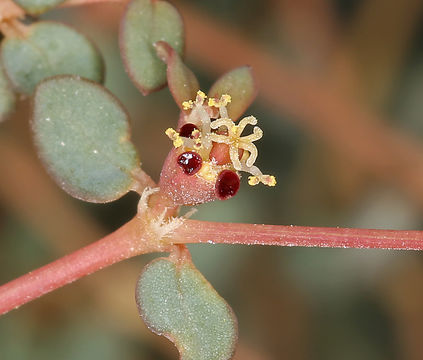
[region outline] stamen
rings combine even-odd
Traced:
[[[184,109],[193,109],[184,120],[196,125],[199,129],[192,131],[191,139],[185,137],[181,139],[178,133],[172,129],[166,130],[166,133],[173,142],[175,147],[185,146],[185,151],[192,149],[196,150],[203,160],[203,165],[200,171],[196,175],[201,177],[207,180],[214,181],[222,165],[208,161],[212,149],[213,143],[227,144],[229,148],[229,156],[231,163],[225,164],[225,168],[240,171],[244,171],[251,174],[248,181],[250,185],[255,185],[261,182],[262,183],[269,186],[276,186],[276,180],[274,176],[268,175],[264,175],[254,164],[258,156],[258,149],[253,143],[263,137],[263,132],[257,125],[257,119],[253,116],[244,117],[237,125],[229,118],[226,106],[231,102],[231,97],[227,94],[223,94],[219,99],[211,98],[205,103],[207,96],[202,91],[198,91],[195,100],[188,100],[183,102]],[[244,136],[241,135],[247,125],[253,125],[254,127],[251,134]],[[212,108],[218,108],[220,117],[214,120],[217,111]],[[244,153],[242,157],[239,156],[241,149]],[[212,132],[212,130],[220,130],[217,132]]]
[[[235,169],[239,171],[243,168],[239,159],[239,155],[238,148],[233,146],[230,146],[229,152],[230,158]]]
[[[262,138],[263,134],[263,132],[260,128],[256,126],[253,130],[253,134],[247,135],[249,136],[242,137],[243,142],[249,143],[250,142],[256,141]]]
[[[223,94],[220,98],[219,100],[218,100],[214,98],[209,98],[208,102],[208,106],[213,107],[219,108],[226,107],[231,101],[231,96],[227,94]]]
[[[207,97],[205,93],[200,90],[198,90],[195,102],[196,102],[197,105],[203,105],[204,101]]]
[[[264,175],[260,176],[250,176],[248,179],[248,184],[252,186],[254,186],[260,183],[261,181],[264,185],[271,186],[275,186],[277,183],[275,177],[270,175]]]
[[[194,104],[192,100],[190,100],[182,102],[182,104],[183,110],[187,110],[192,109]]]
[[[250,168],[254,163],[256,160],[258,156],[258,151],[255,145],[251,143],[242,143],[240,147],[241,148],[248,151],[249,155],[248,159],[246,161],[246,166]]]
[[[173,146],[176,148],[178,148],[184,144],[184,143],[180,136],[178,132],[172,128],[168,128],[165,132],[165,133],[173,142]]]

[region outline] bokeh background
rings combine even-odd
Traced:
[[[186,21],[187,41],[186,63],[196,72],[205,91],[219,75],[237,66],[248,64],[253,65],[259,87],[259,96],[247,113],[258,117],[266,136],[258,144],[260,151],[258,163],[262,170],[277,176],[278,186],[274,188],[242,186],[238,195],[230,201],[201,205],[193,218],[217,221],[396,229],[423,229],[423,1],[419,0],[261,0],[174,1]],[[282,248],[212,245],[190,246],[195,264],[233,308],[239,319],[240,339],[236,360],[304,359],[423,360],[423,259],[419,252],[376,250]],[[126,360],[177,359],[177,352],[168,341],[150,333],[138,317],[134,299],[134,285],[141,268],[154,256],[142,256],[110,267],[33,302],[0,318],[0,359]],[[89,204],[71,198],[48,177],[36,155],[29,128],[29,101],[23,99],[16,114],[0,126],[0,282],[5,282],[94,241],[122,225],[136,213],[137,196],[132,193],[111,204]],[[117,32],[123,7],[119,2],[52,11],[42,17],[74,25],[94,40],[104,55],[106,64],[106,86],[119,97],[131,114],[133,139],[143,163],[143,169],[157,180],[170,144],[163,131],[177,122],[178,110],[167,89],[144,98],[132,85],[123,69],[117,42]]]

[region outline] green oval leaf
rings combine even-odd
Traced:
[[[229,94],[232,99],[231,103],[227,106],[229,116],[234,120],[238,119],[245,111],[255,98],[257,94],[257,89],[252,72],[251,66],[243,66],[230,71],[222,75],[213,85],[210,90],[208,96],[218,98],[224,94]]]
[[[29,14],[34,15],[38,15],[52,8],[65,1],[66,0],[12,0],[21,7]]]
[[[166,65],[158,58],[153,44],[158,41],[165,41],[181,55],[184,47],[184,37],[183,22],[176,8],[164,1],[150,0],[134,0],[129,3],[121,24],[120,41],[121,51],[126,70],[134,83],[144,95],[160,89],[166,85]]]
[[[95,83],[72,76],[61,76],[46,80],[37,87],[34,98],[33,121],[32,125],[36,142],[41,158],[54,178],[62,188],[73,196],[80,199],[93,202],[108,202],[118,198],[130,190],[135,181],[133,173],[140,167],[135,148],[129,140],[128,116],[117,99],[105,89]]]
[[[183,101],[195,99],[198,90],[200,89],[198,81],[194,74],[183,62],[178,54],[170,45],[165,42],[160,41],[155,44],[158,56],[167,64],[167,79],[169,88],[175,101],[180,108],[183,109],[182,104]]]
[[[140,313],[147,325],[153,332],[165,336],[175,343],[183,360],[219,360],[230,359],[233,355],[237,338],[237,321],[229,305],[217,293],[190,261],[177,263],[165,258],[160,258],[152,262],[145,267],[137,283],[136,296],[138,306]]]
[[[0,122],[15,108],[15,95],[5,74],[0,64]]]
[[[56,75],[67,74],[78,75],[99,82],[103,80],[103,61],[97,49],[82,35],[69,27],[62,24],[49,22],[38,22],[31,26],[26,37],[8,37],[2,42],[1,55],[6,73],[17,91],[27,94],[31,94],[38,83],[48,77]]]

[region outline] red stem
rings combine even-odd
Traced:
[[[78,250],[71,254],[61,258],[34,271],[20,277],[0,287],[0,315],[5,313],[41,296],[49,292],[61,287],[89,274],[120,261],[142,253],[158,251],[158,246],[153,246],[143,235],[142,225],[138,219],[136,217],[116,231],[96,242]]]
[[[185,220],[182,226],[175,230],[170,239],[173,243],[215,243],[257,245],[294,246],[317,247],[365,248],[393,249],[416,250],[423,250],[423,231],[382,230],[339,228],[307,227],[298,226],[266,225],[210,222],[193,220]]]
[[[10,282],[0,287],[0,315],[20,306],[45,294],[91,273],[120,261],[143,253],[159,251],[169,251],[172,244],[201,243],[215,243],[257,245],[324,247],[363,248],[423,250],[423,231],[378,230],[337,228],[326,228],[276,225],[264,225],[210,222],[193,220],[187,220],[169,236],[165,239],[168,245],[161,245],[146,237],[146,232],[138,218],[134,218],[115,232],[94,243]]]

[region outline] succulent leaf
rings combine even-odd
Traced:
[[[176,345],[183,360],[224,360],[232,357],[237,339],[237,322],[232,310],[194,266],[190,260],[175,261],[171,259],[161,258],[155,260],[146,266],[138,281],[136,291],[136,299],[140,314],[150,329],[157,334],[166,336]]]
[[[97,202],[107,202],[117,199],[129,191],[133,186],[136,180],[136,172],[139,167],[139,162],[136,151],[129,138],[128,116],[122,106],[113,95],[96,83],[73,76],[59,76],[44,81],[37,87],[34,97],[34,112],[32,125],[36,144],[41,158],[51,174],[62,188],[73,196],[86,201]]]
[[[65,74],[78,75],[98,82],[102,82],[104,69],[102,57],[92,43],[81,34],[66,25],[52,22],[37,22],[29,27],[29,32],[23,37],[8,37],[2,42],[1,51],[1,56],[7,75],[15,89],[20,93],[31,94],[37,84],[48,77]]]
[[[157,56],[154,44],[159,41],[166,41],[181,56],[184,48],[184,32],[182,19],[176,8],[167,2],[154,0],[132,0],[128,5],[126,12],[122,20],[120,35],[120,40],[121,52],[126,70],[134,83],[140,90],[145,95],[158,90],[166,85],[166,66],[161,59]]]

